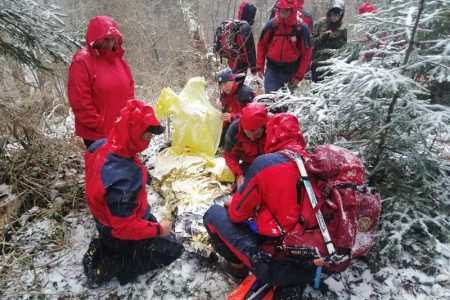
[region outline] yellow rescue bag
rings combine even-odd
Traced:
[[[159,119],[172,115],[173,125],[173,132],[171,150],[177,154],[195,154],[204,156],[209,159],[213,158],[217,150],[220,139],[222,128],[222,124],[221,113],[210,104],[205,92],[205,87],[206,83],[203,77],[194,77],[189,80],[180,94],[178,96],[171,88],[163,88],[156,104],[156,113]]]

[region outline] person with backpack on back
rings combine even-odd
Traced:
[[[87,148],[95,141],[106,137],[111,129],[120,111],[125,105],[128,99],[134,99],[134,81],[128,63],[123,57],[125,52],[123,48],[123,38],[115,21],[108,16],[95,16],[90,21],[86,33],[86,45],[77,51],[73,58],[69,69],[68,80],[68,97],[75,119],[75,133],[82,138]]]
[[[147,199],[146,183],[147,177],[146,168],[137,155],[148,147],[153,135],[163,133],[165,129],[157,119],[152,107],[137,100],[129,100],[122,110],[107,139],[98,140],[89,147],[85,155],[86,193],[89,208],[92,214],[100,237],[93,239],[83,259],[84,272],[88,279],[88,284],[94,286],[108,281],[114,277],[118,278],[120,284],[125,284],[135,279],[138,275],[169,264],[182,255],[184,249],[171,230],[173,224],[167,220],[158,221],[152,214]]]
[[[257,48],[257,66],[258,76],[264,79],[265,93],[267,94],[279,89],[287,84],[291,89],[295,89],[303,79],[310,65],[311,55],[311,41],[309,29],[306,24],[298,20],[297,15],[297,4],[295,0],[279,0],[276,5],[277,9],[275,17],[266,23],[261,33]],[[267,61],[266,69],[264,70]]]
[[[304,1],[305,0],[297,0],[297,13],[298,21],[300,21],[307,25],[308,29],[312,32],[313,24],[313,18],[311,14],[305,10],[303,9]],[[269,20],[274,18],[276,14],[277,8],[277,1],[273,7],[272,7],[270,15]]]
[[[299,264],[271,254],[265,250],[265,244],[271,245],[281,240],[284,233],[294,229],[301,211],[301,205],[297,200],[297,183],[299,179],[299,174],[296,166],[290,159],[278,152],[287,148],[303,156],[309,156],[304,150],[305,146],[303,135],[296,117],[290,114],[281,113],[271,117],[266,126],[266,135],[265,154],[257,157],[250,166],[246,174],[244,182],[232,198],[225,202],[225,206],[215,205],[211,206],[204,215],[204,223],[216,251],[227,260],[225,271],[232,276],[243,279],[247,276],[249,268],[260,282],[280,287],[279,293],[285,288],[291,292],[295,290],[298,294],[306,284],[312,282],[315,270],[314,266],[306,264]]]
[[[339,49],[347,43],[347,28],[342,25],[345,9],[345,4],[343,0],[332,0],[330,3],[329,8],[327,12],[326,17],[320,20],[314,25],[312,35],[313,43],[314,47],[311,67],[312,81],[317,82],[323,79],[324,71],[318,71],[317,68],[324,65],[323,61],[327,60],[333,55],[328,49]]]
[[[255,94],[252,88],[244,84],[245,76],[236,76],[230,68],[224,68],[217,73],[217,80],[220,90],[220,100],[222,108],[222,114],[223,126],[220,144],[222,146],[224,142],[226,132],[231,123],[240,117],[241,111],[245,106],[253,101]]]
[[[204,223],[216,251],[228,261],[224,271],[235,277],[244,279],[249,269],[253,272],[241,285],[230,294],[228,299],[247,299],[248,293],[255,293],[254,282],[258,283],[258,291],[265,291],[275,299],[284,299],[281,295],[299,300],[306,284],[312,284],[318,289],[322,270],[329,272],[341,272],[349,266],[351,259],[367,254],[373,244],[378,220],[380,215],[380,196],[376,191],[364,185],[364,169],[361,160],[351,152],[343,148],[331,145],[316,146],[313,155],[306,154],[303,136],[296,117],[289,114],[277,114],[269,119],[266,125],[266,133],[265,154],[257,157],[249,168],[244,183],[233,197],[225,202],[225,207],[214,205],[204,214]]]
[[[265,137],[265,127],[269,118],[267,109],[263,104],[251,103],[242,109],[241,117],[233,122],[229,127],[226,133],[225,139],[224,150],[223,154],[226,164],[235,176],[236,180],[236,189],[240,188],[244,181],[246,172],[248,168],[255,158],[264,153]]]
[[[254,76],[256,73],[256,54],[255,43],[252,28],[257,10],[255,5],[247,1],[243,1],[238,8],[237,19],[225,21],[216,29],[214,40],[214,52],[218,54],[221,58],[226,58],[228,66],[231,68],[234,73],[242,73],[247,74],[248,68]]]

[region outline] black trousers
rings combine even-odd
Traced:
[[[135,241],[131,240],[123,240],[103,235],[99,235],[105,251],[105,255],[117,256],[121,257],[122,263],[121,277],[128,277],[132,278],[139,274],[145,273],[151,270],[159,268],[168,265],[182,255],[184,248],[181,242],[177,240],[174,233],[172,233],[165,237],[158,237]],[[157,220],[152,215],[152,219]]]

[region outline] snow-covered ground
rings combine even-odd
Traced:
[[[15,279],[3,284],[4,289],[1,293],[1,299],[29,299],[33,298],[58,299],[66,298],[101,299],[116,299],[120,298],[137,299],[226,299],[227,294],[239,283],[227,276],[220,270],[220,263],[212,263],[204,258],[186,251],[182,257],[169,266],[140,276],[137,281],[121,286],[116,279],[96,289],[89,289],[86,285],[86,279],[83,273],[81,261],[92,237],[96,236],[96,230],[88,210],[70,212],[62,221],[47,218],[30,220],[26,231],[20,233],[12,239],[20,244],[25,253],[30,254],[31,261],[25,261],[21,264],[13,265],[9,275]],[[328,276],[323,280],[320,292],[308,287],[305,293],[305,298],[318,299],[450,299],[449,274],[449,259],[435,262],[447,271],[443,275],[432,278],[417,270],[409,269],[401,270],[387,267],[373,275],[362,261],[355,261],[351,268],[339,275]],[[160,208],[160,197],[149,188],[149,198],[153,207]],[[36,207],[21,216],[24,223],[31,216],[39,213]],[[154,212],[158,215],[159,211],[155,208]]]
[[[221,270],[222,259],[217,263],[187,251],[176,261],[168,267],[147,273],[138,277],[137,281],[121,286],[115,278],[101,287],[93,289],[87,287],[81,260],[92,238],[97,234],[94,223],[88,210],[73,211],[62,218],[49,214],[47,209],[35,207],[21,215],[21,228],[11,236],[10,244],[19,250],[6,255],[16,255],[14,264],[8,267],[5,281],[0,283],[0,299],[172,299],[226,299],[227,294],[238,285],[237,281],[226,276]],[[434,261],[435,265],[440,267],[443,273],[435,278],[428,276],[418,269],[400,269],[388,266],[373,274],[363,261],[354,261],[352,267],[340,274],[323,276],[320,290],[314,290],[309,286],[303,296],[307,299],[450,299],[450,245],[439,244],[438,249],[442,256]],[[156,154],[167,140],[167,136],[158,136],[153,140],[150,148],[144,152],[142,157],[148,166],[153,165]],[[154,213],[158,218],[163,215],[162,198],[148,185],[148,197]],[[1,275],[6,270],[0,270]]]

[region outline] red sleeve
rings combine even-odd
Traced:
[[[132,240],[139,240],[156,237],[162,234],[163,230],[159,223],[147,221],[139,218],[135,215],[134,215],[127,218],[125,218],[110,216],[112,224],[114,224],[112,232],[113,236],[119,239]]]
[[[298,69],[297,70],[295,76],[296,78],[303,79],[309,67],[310,67],[311,61],[312,52],[313,48],[311,47],[307,47],[305,40],[306,39],[302,39],[300,46],[301,56]]]
[[[270,37],[269,30],[270,32],[269,27],[266,23],[266,25],[262,31],[258,42],[257,49],[257,56],[256,67],[258,72],[262,72],[264,71],[265,61],[266,58],[269,45],[269,35]]]
[[[245,221],[254,216],[255,208],[261,204],[261,197],[258,184],[257,183],[257,177],[252,177],[249,182],[246,177],[243,187],[245,188],[234,194],[230,206],[228,210],[230,221],[234,223],[240,223]]]
[[[73,61],[69,69],[68,82],[68,94],[69,102],[72,108],[75,118],[86,127],[91,128],[96,128],[99,121],[99,113],[92,99],[91,80],[88,69],[84,61],[79,59]]]
[[[240,175],[243,175],[243,172],[239,164],[239,159],[236,154],[236,147],[233,147],[230,153],[226,151],[224,151],[224,157],[226,164],[233,174],[235,174],[236,177]]]

